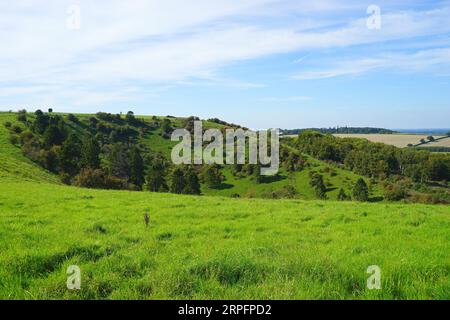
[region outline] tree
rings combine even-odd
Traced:
[[[184,173],[182,168],[178,166],[174,168],[171,174],[170,185],[170,192],[177,194],[182,194],[185,188],[186,184]]]
[[[327,198],[326,191],[326,187],[323,178],[323,176],[319,174],[313,174],[310,181],[310,184],[313,188],[317,197],[320,199],[325,199]]]
[[[430,135],[430,136],[427,137],[427,139],[431,142],[435,141],[435,138],[434,137]]]
[[[142,189],[142,185],[143,185],[145,181],[144,174],[144,165],[142,157],[139,150],[136,146],[131,147],[130,156],[130,182]]]
[[[53,113],[53,109],[51,108],[49,108],[48,111],[48,113]]]
[[[58,147],[55,146],[49,150],[41,149],[40,152],[40,162],[44,168],[54,173],[57,173],[58,169]]]
[[[34,130],[39,133],[41,134],[44,133],[44,132],[47,127],[49,123],[49,117],[42,112],[41,110],[37,110],[35,113],[35,119],[33,125]]]
[[[130,179],[130,161],[128,151],[125,145],[121,143],[115,143],[111,148],[108,155],[107,159],[109,163],[108,166],[109,174],[113,176],[125,179]]]
[[[344,190],[342,189],[344,188],[340,188],[339,193],[337,197],[337,198],[339,201],[343,201],[347,200],[347,196]]]
[[[60,130],[56,125],[49,125],[45,130],[43,138],[44,138],[44,145],[47,149],[53,146],[54,145],[61,145],[63,141],[64,137],[62,132]]]
[[[165,177],[166,173],[165,172],[165,167],[164,163],[162,159],[154,159],[149,166],[146,177],[146,189],[153,192],[164,192],[168,190],[167,183]]]
[[[80,160],[81,146],[80,140],[78,138],[75,134],[71,133],[62,145],[58,155],[61,171],[72,176],[76,175],[78,173]]]
[[[204,182],[209,188],[213,188],[218,186],[224,181],[224,177],[220,170],[220,166],[216,164],[206,166],[203,171],[202,177]]]
[[[19,110],[18,113],[17,120],[21,122],[26,122],[27,120],[27,112],[24,108],[23,110]]]
[[[365,202],[369,200],[369,194],[368,187],[364,179],[360,178],[359,178],[356,183],[353,189],[352,195],[354,200],[359,201]]]
[[[189,166],[185,168],[184,173],[185,186],[183,190],[183,193],[188,194],[198,195],[201,193],[199,179],[194,169],[190,166]]]
[[[169,137],[170,133],[171,133],[172,129],[171,121],[170,120],[165,118],[165,120],[164,118],[161,125],[162,135],[164,137]]]
[[[254,165],[249,165],[251,172],[251,176],[252,174],[253,179],[256,183],[260,183],[264,182],[264,177],[261,173],[261,168],[260,164],[256,164]]]
[[[133,124],[134,123],[136,119],[133,112],[132,111],[128,111],[125,117],[126,122],[130,124]]]
[[[96,169],[100,167],[100,157],[99,159],[100,151],[100,147],[96,139],[90,136],[86,136],[83,140],[83,141],[81,149],[81,167],[86,168]]]
[[[79,122],[79,119],[73,114],[68,114],[67,116],[67,120],[72,122],[77,123]]]
[[[299,171],[303,169],[305,165],[305,161],[302,156],[298,154],[290,151],[284,163],[285,167],[288,172],[292,172]]]
[[[449,130],[446,134],[447,137],[450,137],[450,132]]]
[[[424,168],[423,173],[427,180],[435,181],[450,180],[450,164],[440,157],[434,155],[428,159],[424,164]]]

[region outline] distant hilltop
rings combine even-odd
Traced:
[[[285,135],[298,135],[300,132],[308,130],[317,131],[321,133],[328,134],[393,134],[398,132],[383,128],[361,127],[331,127],[329,128],[315,128],[293,129],[280,129],[280,134]]]

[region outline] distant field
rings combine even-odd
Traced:
[[[395,146],[400,148],[407,147],[409,143],[414,145],[419,144],[421,139],[427,139],[428,135],[412,134],[334,134],[334,136],[344,138],[360,138],[370,140],[368,141],[383,143]],[[450,139],[445,139],[438,142],[447,144],[438,145],[437,142],[432,143],[423,145],[424,146],[450,146]],[[444,136],[433,136],[437,139]]]
[[[446,138],[444,139],[432,142],[422,145],[422,147],[450,147],[450,138]]]

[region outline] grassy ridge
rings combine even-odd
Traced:
[[[9,135],[8,130],[3,126],[6,121],[15,122],[16,114],[10,113],[0,113],[0,181],[15,181],[19,180],[39,182],[46,182],[59,183],[59,178],[51,173],[45,170],[22,155],[20,148],[11,144],[8,139]]]

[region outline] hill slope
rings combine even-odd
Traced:
[[[58,177],[46,171],[22,155],[20,148],[11,144],[8,139],[9,135],[8,130],[3,126],[6,121],[15,122],[16,114],[4,113],[0,113],[0,178],[3,182],[7,180],[14,181],[21,180],[39,182],[44,182],[59,183]]]
[[[250,176],[233,176],[231,166],[226,166],[221,170],[226,179],[219,187],[209,188],[202,184],[201,194],[221,196],[237,196],[251,198],[272,198],[277,197],[287,185],[291,185],[296,191],[296,198],[307,200],[316,199],[315,191],[310,185],[310,173],[317,172],[323,176],[327,189],[327,198],[336,200],[341,187],[349,195],[356,181],[362,177],[350,171],[341,169],[313,158],[305,156],[310,164],[300,171],[289,173],[282,166],[279,176],[257,184]],[[169,161],[172,147],[178,143],[163,137],[161,127],[155,127],[148,130],[138,136],[138,141],[150,151],[160,153]],[[16,113],[0,113],[0,138],[7,153],[14,154],[16,158],[37,168],[39,167],[21,155],[20,148],[12,146],[9,142],[9,133],[3,124],[8,121],[15,125],[24,126],[16,120]],[[96,134],[90,131],[89,120],[93,115],[87,114],[77,114],[79,122],[66,121],[70,130],[77,133],[80,138],[87,133]],[[165,119],[170,119],[174,127],[182,127],[183,118],[141,116],[137,118],[150,122],[154,119],[158,121]],[[39,170],[39,174],[46,175],[36,180],[55,181],[59,180],[55,175],[47,174],[45,170]],[[203,121],[203,128],[225,128],[223,124],[216,123],[209,121]],[[32,180],[36,175],[31,169],[18,165],[23,168],[20,173]],[[382,195],[382,189],[377,185],[373,185],[371,197],[379,199]],[[11,162],[3,171],[7,172],[14,170]],[[28,113],[29,119],[34,120],[34,114]],[[57,114],[63,116],[67,114]]]

